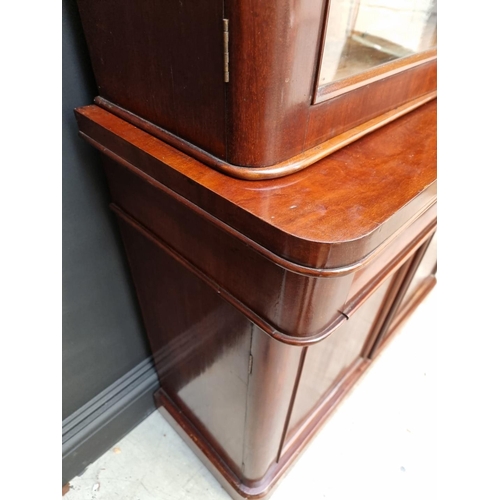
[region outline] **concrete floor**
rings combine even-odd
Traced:
[[[272,500],[306,499],[311,500],[327,499],[344,500],[373,498],[401,500],[436,498],[436,367],[435,346],[437,297],[435,289],[424,301],[326,424],[275,491]],[[171,428],[159,413],[155,412],[85,471],[83,475],[72,480],[64,500],[228,500],[228,496],[207,470]]]

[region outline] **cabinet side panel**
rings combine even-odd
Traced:
[[[242,460],[244,428],[251,332],[251,324],[244,316],[226,302],[200,279],[192,274],[157,245],[126,222],[119,219],[120,226],[133,276],[136,289],[162,388],[182,410],[230,466],[233,470],[240,471]]]
[[[225,159],[225,90],[223,60],[223,0],[215,0],[176,2],[160,0],[79,0],[78,3],[100,96],[220,157]]]

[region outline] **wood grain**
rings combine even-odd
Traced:
[[[225,121],[225,85],[223,81],[223,26],[223,0],[196,2],[166,2],[162,0],[105,0],[77,0],[100,96],[160,126],[221,158],[225,158],[226,152]]]
[[[131,164],[139,164],[142,171],[181,196],[276,255],[290,262],[314,269],[330,269],[352,265],[369,255],[417,214],[432,206],[436,200],[436,102],[432,101],[302,171],[282,179],[253,182],[230,178],[211,169],[111,114],[95,106],[80,108],[76,112],[81,132],[97,144],[101,144],[105,151]]]
[[[394,144],[382,135],[377,143],[371,142],[376,133],[347,147],[300,175],[301,190],[297,191],[295,182],[284,186],[282,179],[260,184],[265,188],[252,189],[256,184],[227,178],[198,163],[96,106],[77,111],[82,129],[110,159],[105,162],[112,198],[118,207],[120,216],[153,241],[188,263],[192,269],[215,287],[247,317],[270,335],[284,342],[302,345],[320,341],[330,335],[343,321],[343,311],[355,310],[349,298],[354,273],[385,255],[378,267],[379,271],[398,255],[408,243],[432,226],[435,216],[435,164],[431,147],[420,152],[418,148],[430,145],[425,139],[433,132],[431,127],[424,130],[417,142],[408,129],[421,121],[412,119],[430,113],[431,119],[422,123],[432,123],[433,107],[416,109],[416,116],[404,115],[395,130],[385,128],[383,132],[418,144],[411,153],[405,149],[409,141]],[[301,248],[306,259],[313,257],[317,247],[302,219],[312,220],[334,267],[313,267],[293,262],[285,252]],[[377,246],[368,246],[359,232],[351,241],[350,229],[373,223],[373,210],[378,210],[381,218],[373,233],[378,237]],[[253,230],[263,234],[266,228],[281,229],[278,236],[255,242]],[[339,175],[336,155],[347,159],[343,173],[353,170],[352,177],[344,176],[340,184],[336,182]],[[242,224],[241,214],[250,215],[242,206],[248,200],[253,206],[254,224]],[[350,218],[332,234],[334,241],[325,242],[325,238],[346,210]],[[283,247],[284,232],[295,232],[298,243],[292,248]],[[414,199],[401,180],[402,173],[409,185],[416,180],[420,191]],[[339,258],[342,252],[353,258],[352,244],[360,259],[353,262],[342,262]],[[267,210],[268,220],[257,217],[255,208]],[[239,210],[231,214],[230,210],[217,212],[217,208],[224,205]],[[209,194],[213,203],[205,199],[204,208],[199,207],[205,193]],[[362,180],[359,169],[371,175],[367,180]],[[190,166],[197,167],[200,177],[193,176]],[[302,204],[297,202],[301,192],[305,194]],[[391,196],[396,196],[400,205],[392,203]],[[407,157],[412,168],[404,168]],[[295,201],[295,207],[284,205]],[[274,250],[281,245],[280,254]]]
[[[140,118],[139,126],[149,123],[164,130],[174,142],[187,142],[200,149],[202,154],[236,167],[280,167],[282,163],[352,129],[437,89],[436,60],[420,60],[395,74],[391,65],[388,72],[354,84],[349,92],[314,104],[327,1],[323,0],[268,1],[208,0],[201,2],[163,2],[159,0],[121,1],[78,0],[79,8],[100,95],[115,112],[121,108]],[[224,83],[223,19],[229,19],[229,81]]]
[[[268,167],[244,167],[228,163],[210,154],[205,151],[144,119],[100,97],[95,98],[96,104],[183,152],[223,173],[239,179],[250,180],[265,180],[283,177],[304,169],[340,149],[406,114],[436,97],[437,92],[431,92],[365,122],[295,156]]]
[[[175,149],[155,137],[95,105],[76,110],[81,135],[102,153],[113,209],[117,216],[161,384],[156,400],[168,418],[233,498],[268,498],[284,474],[345,395],[373,361],[367,357],[380,352],[417,301],[430,289],[432,277],[417,282],[411,298],[402,303],[436,226],[436,104],[433,100],[298,173],[283,178],[264,181],[247,181],[228,177]]]
[[[400,308],[401,304],[414,277],[420,265],[433,236],[431,236],[425,241],[417,251],[411,261],[407,271],[398,289],[398,291],[392,303],[382,324],[375,340],[367,356],[369,358],[373,358],[380,347],[384,340],[389,334],[395,318]]]
[[[415,54],[379,65],[354,75],[319,87],[314,100],[315,103],[319,103],[360,87],[407,70],[420,65],[425,62],[437,60],[437,53],[436,49],[433,49]]]

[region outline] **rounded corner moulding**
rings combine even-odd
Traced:
[[[298,346],[306,346],[320,342],[328,337],[347,320],[348,316],[341,311],[334,319],[319,332],[310,335],[298,336],[282,331],[264,318],[257,312],[237,298],[228,290],[221,286],[211,277],[188,258],[184,256],[157,235],[141,224],[114,203],[110,207],[117,216],[169,255],[203,281],[214,290],[225,300],[231,304],[267,334],[279,341],[286,344]],[[436,224],[435,220],[423,230],[411,244],[411,248],[406,249],[405,253],[396,257],[398,261],[405,258],[404,256],[408,255],[424,240],[435,231]],[[358,267],[342,269],[342,274],[352,273],[361,267],[368,264],[385,249],[387,245],[382,245],[360,262]],[[318,278],[337,277],[338,273],[327,276],[311,276]],[[277,264],[274,259],[270,259],[267,252],[262,256]],[[263,248],[257,245],[257,251]],[[296,272],[289,269],[288,272]],[[400,234],[399,230],[396,235]]]
[[[322,342],[331,335],[348,320],[351,314],[347,314],[341,311],[334,319],[319,332],[311,335],[297,336],[283,331],[262,317],[260,313],[254,310],[236,297],[226,287],[221,286],[194,263],[182,255],[162,239],[125,212],[113,202],[109,207],[121,220],[143,236],[200,279],[211,288],[223,299],[234,307],[265,333],[277,341],[287,345],[305,347]],[[407,248],[401,256],[396,257],[396,266],[400,260],[404,261],[427,237],[435,231],[435,224],[432,224],[411,243],[411,248]],[[379,280],[368,293],[362,294],[356,307],[363,303],[381,284],[383,280]],[[384,274],[384,278],[393,272],[392,267],[388,267]]]
[[[252,180],[275,179],[300,171],[323,157],[383,125],[392,110],[410,110],[413,102],[436,91],[437,51],[422,48],[412,55],[401,56],[396,62],[382,63],[363,71],[363,75],[343,78],[343,88],[318,87],[327,30],[329,0],[297,0],[290,2],[211,0],[187,6],[177,2],[156,3],[85,0],[78,0],[80,16],[100,97],[95,102],[154,134],[161,134],[162,139],[220,171],[236,178]]]
[[[220,174],[192,159],[185,156],[161,141],[97,106],[91,106],[75,109],[79,124],[80,136],[105,155],[155,185],[157,189],[164,190],[204,218],[222,227],[225,232],[229,232],[274,263],[290,271],[308,276],[325,277],[349,273],[366,263],[387,245],[402,231],[436,203],[436,180],[431,167],[426,182],[419,182],[418,187],[404,203],[396,206],[390,217],[382,220],[378,226],[353,232],[349,238],[337,238],[334,230],[329,241],[317,241],[309,237],[308,232],[289,224],[276,224],[271,220],[260,217],[258,212],[251,206],[241,206],[238,200],[239,181],[232,179],[226,183],[220,183]],[[345,250],[330,257],[333,247],[338,248],[343,245]],[[434,106],[422,112],[422,117],[434,114]],[[276,236],[287,239],[286,244],[276,245]],[[344,256],[348,245],[354,242],[357,248],[349,248],[348,257]],[[240,224],[233,224],[235,217],[240,220]],[[137,162],[149,168],[142,169]],[[157,177],[157,172],[162,173],[162,177]],[[381,215],[386,217],[385,208]],[[257,238],[255,232],[263,235]],[[303,255],[306,249],[309,257]],[[291,253],[290,248],[297,248]],[[353,252],[357,255],[352,259]],[[427,117],[422,123],[427,123]],[[247,189],[244,184],[241,189]]]
[[[350,264],[334,267],[313,267],[300,264],[279,255],[260,244],[192,202],[142,171],[115,153],[105,147],[80,130],[80,136],[99,151],[126,168],[133,170],[136,174],[144,178],[159,189],[166,192],[182,204],[187,206],[202,217],[243,242],[265,258],[288,271],[309,277],[324,278],[349,274],[367,265],[392,243],[395,239],[418,219],[437,203],[434,197],[419,210],[380,244],[358,260]],[[371,231],[356,241],[362,240],[375,231]],[[338,244],[345,244],[350,242],[346,241]]]
[[[425,94],[327,140],[297,155],[270,166],[250,167],[231,164],[213,155],[182,138],[99,96],[94,99],[96,105],[148,133],[169,145],[222,173],[238,179],[254,181],[270,180],[284,177],[299,172],[368,134],[377,130],[432,100],[437,97],[437,90]]]
[[[238,310],[253,323],[274,339],[285,344],[296,346],[305,346],[317,343],[325,339],[342,324],[347,320],[347,316],[340,313],[332,322],[320,332],[316,334],[302,337],[291,335],[278,329],[267,321],[245,304],[224,288],[218,285],[213,279],[191,262],[160,238],[131,217],[118,206],[113,203],[109,206],[113,212],[126,223],[131,226],[187,269],[204,282],[214,290],[225,300]]]

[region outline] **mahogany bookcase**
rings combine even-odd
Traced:
[[[436,282],[436,1],[423,0],[417,13],[401,0],[398,11],[385,1],[289,0],[213,0],[176,2],[165,0],[77,0],[99,91],[94,104],[75,110],[81,136],[101,152],[112,199],[111,207],[117,217],[160,381],[156,401],[162,412],[234,498],[268,498],[282,476],[338,403]],[[381,25],[371,28],[362,19],[384,19]],[[394,16],[392,29],[382,29],[388,16]],[[411,29],[401,29],[403,19],[411,19]]]

